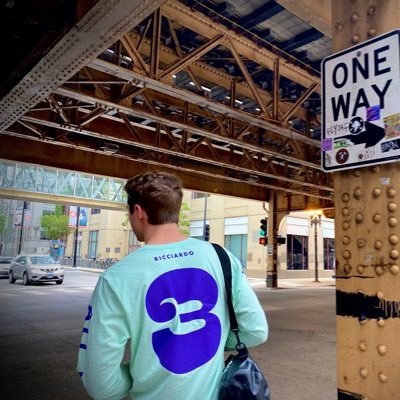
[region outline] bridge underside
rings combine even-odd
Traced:
[[[0,101],[0,128],[2,144],[0,151],[1,158],[115,177],[126,178],[148,169],[164,169],[178,174],[188,189],[268,201],[272,192],[278,195],[277,210],[293,210],[332,207],[333,186],[330,176],[320,171],[320,138],[313,133],[320,130],[320,84],[319,71],[295,57],[291,51],[296,47],[293,40],[271,45],[259,31],[255,33],[246,28],[245,18],[240,21],[235,13],[225,18],[216,1],[214,9],[191,5],[190,1],[162,1],[144,2],[99,0],[87,11],[77,7],[76,16],[69,29]],[[281,12],[284,7],[280,9],[263,9],[264,15]]]

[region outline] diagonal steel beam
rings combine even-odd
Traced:
[[[193,75],[190,75],[199,92],[204,90],[196,84],[196,80],[193,79],[194,76],[201,76],[203,80],[211,85],[223,86],[229,90],[231,89],[232,76],[210,65],[200,61],[196,61],[188,67],[188,73],[193,72]],[[168,65],[175,61],[176,52],[161,43],[160,48],[160,56],[161,62]],[[253,94],[247,83],[244,80],[236,81],[236,94],[242,96],[249,98],[253,98]],[[272,101],[272,97],[270,93],[258,87],[256,89],[267,106],[268,108]],[[151,40],[144,39],[142,49],[142,53],[148,56],[150,55]],[[292,103],[281,101],[278,96],[279,107],[285,112],[292,107]],[[296,113],[297,117],[304,120],[306,119],[306,113],[304,109],[298,109]],[[135,43],[140,41],[141,36],[134,32],[130,32],[128,35],[134,39]]]
[[[120,41],[128,53],[132,60],[137,62],[142,68],[146,73],[149,77],[150,75],[150,71],[149,67],[144,61],[141,55],[135,46],[130,36],[126,35],[122,37],[121,37]]]
[[[109,93],[102,84],[96,84],[95,86],[96,94],[106,100],[110,100],[110,95]],[[97,80],[96,77],[97,72],[87,67],[83,67],[82,71],[89,79],[93,81]]]
[[[143,42],[146,37],[147,32],[151,24],[151,18],[148,18],[146,25],[141,35],[137,45],[137,49],[140,53],[141,47]]]
[[[230,45],[229,47],[234,57],[236,62],[239,66],[256,99],[265,116],[269,118],[270,116],[266,106],[263,101],[257,90],[254,82],[244,63],[241,59],[240,56],[236,50],[234,45],[231,39],[229,39],[229,43]]]
[[[36,104],[43,100],[59,86],[76,73],[91,60],[114,43],[125,33],[129,31],[166,1],[164,0],[154,0],[150,1],[136,0],[99,0],[71,30],[66,33],[63,37],[0,102],[0,130],[7,128]]]
[[[173,144],[181,151],[183,151],[183,148],[181,142],[175,138],[168,126],[164,124],[162,125],[160,124],[163,128],[167,135],[170,139]],[[143,94],[143,97],[148,107],[154,115],[158,114],[157,111],[153,105],[151,99],[145,94]]]
[[[119,67],[103,60],[96,59],[90,62],[90,67],[121,78],[130,81],[135,79],[143,83],[147,87],[154,90],[191,103],[201,107],[205,107],[213,111],[235,119],[245,123],[250,123],[254,126],[261,128],[279,135],[311,145],[318,148],[320,147],[320,141],[315,140],[286,128],[280,127],[252,114],[236,109],[230,107],[205,98],[197,94],[186,91],[170,85],[161,81],[157,81],[149,77],[146,77],[135,71],[132,71],[125,68]],[[56,89],[59,90],[66,90],[64,89]]]
[[[166,78],[167,79],[173,75],[184,69],[191,64],[201,58],[201,57],[212,49],[220,44],[223,38],[223,35],[217,35],[189,54],[182,59],[170,66],[165,69],[159,76],[160,79]]]
[[[53,95],[50,95],[47,100],[48,100],[49,103],[51,108],[62,118],[65,123],[70,123],[70,120],[65,111],[62,107],[61,108],[56,100],[55,100]]]
[[[77,122],[78,125],[83,126],[89,123],[98,117],[108,111],[105,109],[100,107],[96,107],[95,109],[90,112],[86,114],[78,121]]]
[[[261,47],[249,39],[239,35],[223,25],[215,22],[210,18],[199,12],[194,12],[188,7],[177,1],[168,0],[162,7],[162,11],[163,15],[173,20],[177,23],[187,27],[201,35],[207,38],[213,38],[218,34],[222,34],[234,42],[237,50],[240,55],[272,70],[274,61],[277,56],[271,51]],[[303,68],[298,67],[287,61],[283,61],[280,67],[281,75],[305,87],[309,87],[313,83],[317,83],[316,91],[320,93],[320,78],[312,75]]]
[[[273,155],[296,164],[304,165],[321,171],[321,166],[318,164],[284,154],[277,154],[267,149],[263,148],[237,140],[231,138],[227,138],[200,128],[190,125],[186,125],[178,121],[170,120],[164,117],[142,110],[137,110],[100,99],[86,94],[80,93],[68,88],[59,88],[54,92],[60,95],[69,97],[74,99],[92,103],[99,103],[112,108],[118,111],[141,118],[146,118],[152,120],[161,124],[165,124],[171,127],[178,128],[189,132],[221,141],[224,140],[239,147],[246,148],[258,152],[262,151],[263,153]]]
[[[316,84],[312,84],[298,99],[293,106],[291,110],[290,110],[284,115],[282,119],[284,123],[287,123],[289,119],[294,113],[303,103],[313,92],[315,90]]]
[[[180,59],[183,59],[184,55],[181,48],[179,40],[175,31],[173,27],[172,23],[170,19],[167,19],[168,23],[169,30],[175,46],[175,49],[176,53]],[[190,66],[188,66],[186,71],[190,74],[189,75],[194,83],[198,92],[202,92],[202,87]],[[161,56],[162,48],[160,45],[160,58]]]
[[[35,126],[28,122],[20,120],[16,121],[23,126],[27,128],[34,133],[40,138],[43,138],[44,136],[42,132]]]

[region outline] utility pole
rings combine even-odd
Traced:
[[[271,195],[268,203],[268,207],[267,242],[267,271],[266,284],[268,288],[277,288],[278,286],[277,256],[277,243],[276,239],[277,233],[277,217],[275,213],[276,207],[276,193],[271,191]]]
[[[205,199],[204,204],[203,221],[203,240],[206,240],[206,230],[207,212],[207,201],[208,195],[207,193]]]
[[[77,209],[76,224],[74,238],[74,246],[73,263],[73,267],[76,267],[77,252],[78,234],[79,226],[80,210],[80,206],[78,206]]]
[[[23,205],[21,219],[20,228],[20,232],[18,248],[18,254],[20,254],[21,253],[23,236],[23,230],[24,224],[25,210],[27,206],[27,202],[25,201],[24,200]]]
[[[317,226],[322,224],[321,223],[322,212],[318,212],[318,213],[310,215],[310,220],[311,226],[314,226],[314,246],[315,254],[314,258],[315,268],[315,282],[319,282],[318,269],[318,237]]]

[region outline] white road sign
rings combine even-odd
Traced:
[[[322,100],[322,168],[327,172],[397,161],[400,157],[400,31],[396,30],[380,36],[332,55],[323,60],[322,67],[322,83],[323,87]]]

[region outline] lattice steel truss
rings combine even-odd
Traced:
[[[306,67],[288,59],[240,34],[200,12],[191,9],[178,1],[168,0],[150,16],[123,35],[63,81],[25,114],[3,128],[2,134],[36,142],[36,149],[40,152],[40,144],[50,144],[110,156],[110,163],[114,159],[133,160],[142,164],[144,168],[165,167],[198,177],[217,178],[222,182],[231,182],[263,189],[264,195],[273,190],[285,197],[297,196],[308,198],[323,206],[331,204],[333,188],[330,176],[322,172],[320,165],[320,142],[311,135],[313,131],[320,128],[319,116],[303,106],[311,96],[319,96],[320,86],[319,77]],[[294,102],[281,97],[280,79],[293,81],[301,90],[301,94]],[[228,58],[233,70],[229,73],[213,66],[212,58]],[[264,73],[273,76],[273,85],[268,90],[252,77]],[[192,47],[188,48],[184,35],[196,38]]]

